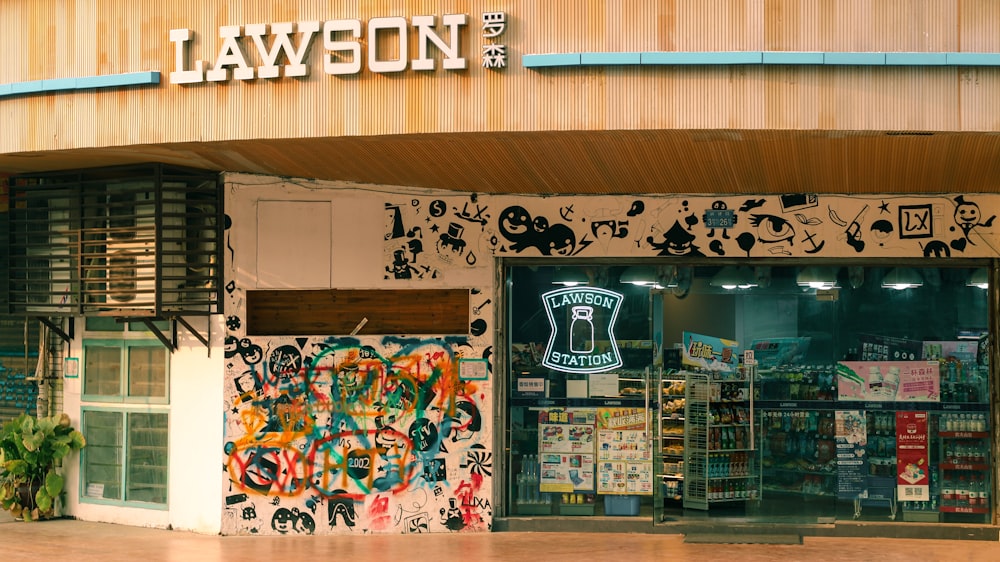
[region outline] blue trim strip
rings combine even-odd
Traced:
[[[581,57],[580,53],[561,53],[559,54],[526,54],[522,56],[522,65],[526,68],[554,67],[565,66],[580,66],[581,62]]]
[[[746,52],[642,52],[642,64],[649,65],[720,65],[743,64],[762,64],[762,51],[749,51]]]
[[[55,92],[75,91],[98,88],[109,88],[148,85],[156,85],[160,83],[160,71],[155,71],[105,75],[76,78],[62,78],[0,84],[0,97]]]
[[[593,53],[580,53],[580,65],[601,65],[605,66],[614,65],[636,65],[640,64],[640,53],[636,52],[597,52]]]
[[[522,55],[522,65],[527,68],[563,67],[567,66],[674,65],[810,65],[833,66],[1000,66],[1000,53],[935,52],[814,52],[780,51],[741,51],[737,52],[697,51],[657,51],[653,52],[601,52],[528,54]]]
[[[824,53],[820,52],[803,52],[781,51],[764,52],[762,56],[762,63],[768,65],[820,65],[824,63]]]

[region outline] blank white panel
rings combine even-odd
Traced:
[[[257,246],[256,259],[257,277],[256,288],[331,288],[332,246],[331,201],[267,201],[261,199],[258,203],[257,222]]]

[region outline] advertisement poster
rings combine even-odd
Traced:
[[[751,342],[750,349],[754,352],[759,368],[769,368],[784,364],[803,363],[811,341],[810,337],[784,337],[780,338],[757,339]]]
[[[838,499],[858,499],[867,497],[867,478],[869,471],[866,454],[867,436],[867,420],[864,412],[839,410],[835,412],[838,486]]]
[[[682,364],[691,367],[697,368],[724,375],[731,375],[737,373],[738,361],[740,351],[738,342],[730,340],[688,332],[683,332],[683,339],[684,345],[683,349]]]
[[[930,482],[928,452],[928,412],[910,411],[896,412],[897,497],[899,501],[930,501],[929,486]]]
[[[607,493],[620,494],[652,494],[653,484],[652,456],[647,430],[647,411],[642,408],[599,408],[597,412],[598,442],[597,462],[598,468],[597,492],[603,494]]]
[[[543,410],[539,415],[539,486],[541,492],[593,492],[595,487],[594,469],[596,444],[596,410],[591,408]]]
[[[978,352],[979,344],[978,340],[961,340],[959,341],[927,341],[923,342],[923,354],[922,359],[927,360],[938,360],[950,358],[954,358],[962,362],[962,364],[976,364]]]
[[[837,370],[838,400],[862,401],[940,402],[940,370],[938,361],[847,361],[838,363]]]
[[[860,350],[859,359],[863,361],[913,361],[921,359],[923,350],[923,342],[919,341],[865,334],[860,334],[859,338]]]

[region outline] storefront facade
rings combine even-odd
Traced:
[[[98,25],[56,3],[12,3],[8,37],[31,44],[25,66],[0,70],[0,104],[21,134],[0,133],[10,250],[5,301],[9,315],[58,326],[65,342],[58,379],[62,404],[92,443],[68,471],[66,512],[80,518],[238,534],[410,533],[538,529],[616,516],[642,522],[650,532],[723,522],[807,529],[878,518],[929,529],[969,528],[996,539],[994,336],[999,235],[994,102],[1000,43],[982,22],[1000,23],[991,3],[934,2],[914,17],[928,30],[923,39],[884,33],[903,12],[826,11],[810,2],[587,3],[494,3],[441,2],[426,13],[409,13],[407,3],[353,9],[246,5],[222,15],[194,3],[143,3],[126,18],[84,6]],[[140,307],[141,274],[117,305],[84,289],[98,283],[108,300],[120,295],[73,250],[48,259],[68,272],[46,278],[47,307],[25,300],[19,270],[37,267],[37,239],[22,237],[40,211],[54,227],[39,247],[57,247],[73,231],[109,256],[122,245],[120,212],[102,223],[89,212],[147,188],[161,211],[150,216],[150,232],[184,231],[176,252],[157,240],[156,293],[212,295],[205,303],[157,298]],[[44,11],[69,42],[91,45],[100,62],[59,56],[45,68],[41,44],[24,36]],[[149,161],[180,167],[138,178],[72,170]],[[136,32],[121,46],[97,34],[109,26]],[[131,228],[141,229],[146,205],[130,198]],[[59,172],[60,204],[36,194],[53,184],[51,171]],[[698,27],[711,20],[728,30],[723,40]]]

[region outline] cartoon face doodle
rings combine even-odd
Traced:
[[[991,216],[983,223],[981,210],[978,204],[974,202],[966,201],[961,194],[954,199],[956,206],[954,213],[954,218],[958,227],[962,230],[963,236],[970,243],[969,236],[970,232],[975,228],[980,226],[985,227],[990,227],[995,219],[995,215]]]
[[[689,233],[679,222],[675,221],[672,227],[663,234],[663,242],[655,242],[653,236],[647,237],[646,241],[655,249],[659,251],[658,255],[663,256],[702,256],[699,247],[693,244],[695,236]]]
[[[757,227],[757,238],[763,243],[773,243],[786,242],[792,246],[796,233],[794,227],[791,222],[779,216],[768,214],[751,214],[751,225]]]
[[[499,225],[501,235],[511,242],[510,250],[520,252],[528,248],[534,247],[543,255],[572,255],[576,249],[577,244],[575,232],[568,226],[564,224],[550,224],[547,218],[541,216],[533,218],[525,208],[518,206],[511,206],[500,212]]]

